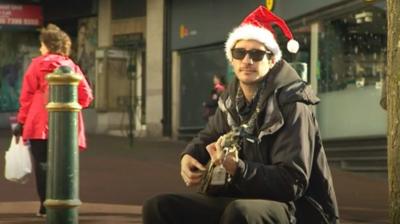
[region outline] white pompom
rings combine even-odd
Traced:
[[[299,44],[296,40],[292,39],[288,41],[287,46],[288,51],[292,53],[297,53],[299,49]]]

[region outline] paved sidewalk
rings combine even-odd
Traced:
[[[129,142],[127,138],[102,135],[88,135],[89,149],[80,154],[80,198],[84,204],[80,207],[80,223],[114,224],[141,223],[141,206],[146,199],[156,194],[170,192],[188,192],[193,190],[185,187],[179,176],[179,155],[186,143],[179,141],[172,141],[164,138],[152,139],[135,139],[133,147],[129,147]],[[376,178],[344,172],[336,169],[332,169],[336,191],[340,209],[342,223],[347,224],[379,224],[388,223],[388,187],[385,178]],[[0,224],[44,223],[44,219],[33,217],[38,207],[33,178],[25,185],[10,183],[1,177],[0,182]],[[8,130],[0,130],[0,150],[8,147],[10,136]],[[3,174],[4,164],[4,156],[0,157],[0,173]]]
[[[123,205],[91,203],[84,203],[79,210],[80,215],[79,219],[79,223],[83,224],[87,223],[106,224],[137,224],[142,223],[141,218],[141,206],[127,205]],[[35,224],[44,223],[45,218],[42,218],[33,216],[37,208],[37,202],[8,202],[4,203],[0,203],[0,223],[8,224],[23,223]]]

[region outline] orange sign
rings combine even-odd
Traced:
[[[189,35],[189,31],[187,27],[186,27],[182,24],[181,23],[179,31],[180,35],[179,35],[181,39],[187,37]]]

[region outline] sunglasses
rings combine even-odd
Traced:
[[[255,62],[261,61],[264,57],[266,54],[268,58],[269,58],[272,53],[273,52],[260,50],[259,49],[255,49],[247,50],[243,48],[233,48],[231,51],[232,57],[235,59],[240,60],[244,59],[247,54],[249,55],[250,59],[254,61]]]

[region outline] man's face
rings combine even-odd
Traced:
[[[267,74],[267,73],[274,63],[273,56],[270,60],[266,54],[267,50],[266,47],[261,43],[257,41],[253,40],[239,40],[236,44],[232,50],[232,59],[231,63],[235,72],[236,76],[241,83],[249,85],[254,84],[262,77]]]

